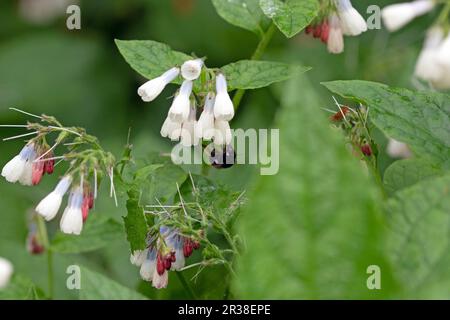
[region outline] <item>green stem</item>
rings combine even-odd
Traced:
[[[53,254],[51,249],[46,226],[44,219],[40,216],[37,217],[38,229],[39,237],[46,251],[47,255],[48,280],[48,295],[49,299],[53,299],[54,294],[53,273]]]
[[[448,25],[448,19],[450,12],[450,1],[448,1],[445,5],[438,17],[436,21],[436,24],[439,25]]]
[[[271,24],[267,30],[262,36],[260,41],[251,58],[251,60],[258,60],[261,58],[265,51],[273,36],[276,29],[275,25],[272,22]],[[236,110],[237,110],[246,91],[245,89],[240,89],[238,90],[237,90],[233,98],[233,102],[235,109]]]
[[[192,289],[189,284],[185,279],[182,273],[183,272],[176,272],[177,275],[180,281],[188,295],[192,300],[197,300],[196,294],[195,293]]]

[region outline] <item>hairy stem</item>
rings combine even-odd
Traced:
[[[271,24],[263,35],[260,41],[251,58],[251,60],[258,60],[261,58],[265,51],[268,45],[273,37],[276,27],[272,22]],[[241,89],[237,90],[233,98],[233,102],[235,109],[236,110],[237,110],[245,94],[246,90],[244,89]]]
[[[37,219],[39,236],[46,251],[47,255],[48,282],[48,295],[49,299],[53,299],[54,294],[53,273],[53,254],[50,246],[46,225],[44,220],[45,219],[38,215]]]

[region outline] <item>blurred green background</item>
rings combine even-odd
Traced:
[[[254,34],[228,24],[218,16],[210,0],[80,0],[82,29],[67,30],[65,8],[46,20],[27,13],[26,5],[39,0],[24,1],[1,0],[0,8],[0,124],[21,124],[27,120],[23,115],[10,111],[10,107],[21,108],[33,113],[54,115],[65,124],[85,127],[91,133],[98,136],[104,147],[119,156],[127,138],[128,128],[131,127],[135,156],[144,157],[152,152],[170,151],[170,144],[159,136],[159,130],[167,113],[174,87],[167,90],[153,103],[147,104],[141,101],[136,93],[137,87],[145,81],[127,65],[114,45],[113,39],[150,39],[166,43],[176,50],[206,56],[208,67],[218,67],[237,60],[249,58],[259,40]],[[319,82],[340,79],[360,79],[383,82],[393,86],[414,87],[411,77],[427,26],[431,24],[434,15],[428,15],[417,20],[399,32],[390,34],[384,30],[372,30],[357,38],[345,38],[346,49],[344,54],[337,56],[328,54],[323,44],[302,34],[288,41],[279,32],[270,45],[265,57],[273,60],[295,62],[314,67],[308,74],[323,100],[323,107],[333,108],[331,97]],[[48,286],[45,256],[29,256],[25,246],[27,232],[27,212],[45,195],[50,191],[57,180],[58,170],[54,176],[46,179],[39,188],[28,188],[0,181],[0,254],[13,262],[17,273],[26,275],[44,289]],[[139,280],[138,269],[129,264],[129,249],[124,235],[107,248],[89,254],[56,256],[55,266],[56,280],[56,298],[65,299],[76,298],[79,293],[65,289],[66,267],[71,264],[82,264],[98,270],[130,288],[136,288],[153,298],[185,298],[176,277],[172,276],[167,290],[157,291]],[[246,96],[231,127],[252,128],[269,128],[279,105],[278,95],[283,93],[283,85],[278,85],[268,89],[251,91]],[[213,171],[213,177],[237,190],[245,189],[256,169],[250,166],[237,166],[225,171]],[[202,273],[195,288],[205,298],[219,298],[223,288],[219,285],[213,290],[205,290],[211,282],[220,284],[221,268],[212,268]],[[113,217],[119,221],[125,213],[123,202],[117,209],[104,191],[93,213]],[[22,141],[1,142],[0,165],[4,164],[21,149]],[[361,13],[374,1],[362,0],[354,3]],[[23,133],[19,130],[2,129],[1,138]],[[394,1],[376,1],[381,7]],[[52,232],[57,229],[57,222],[50,224]]]

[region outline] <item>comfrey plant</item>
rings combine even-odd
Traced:
[[[38,185],[45,174],[52,174],[55,166],[63,162],[67,162],[68,166],[54,190],[50,193],[36,206],[35,211],[47,221],[54,219],[58,213],[62,204],[64,196],[69,193],[67,206],[62,215],[60,222],[60,228],[63,233],[79,235],[97,196],[98,184],[100,179],[105,176],[109,177],[111,184],[111,194],[115,199],[114,174],[115,158],[111,153],[104,151],[95,137],[86,133],[84,129],[75,127],[66,127],[53,117],[44,115],[34,115],[20,110],[13,109],[38,119],[40,122],[32,122],[22,125],[3,125],[3,127],[19,127],[24,128],[32,132],[4,139],[8,140],[30,136],[35,136],[28,140],[20,153],[7,163],[2,170],[2,176],[9,182],[14,183],[18,182],[26,186]],[[61,155],[55,157],[54,152],[59,147],[65,148]],[[55,141],[51,146],[48,142],[54,137]]]
[[[311,34],[314,38],[318,38],[326,44],[329,52],[335,54],[341,54],[344,50],[344,36],[357,36],[368,30],[366,22],[359,12],[353,7],[350,0],[326,0],[321,2],[321,5],[319,13],[312,24],[307,27],[305,31],[307,34]]]
[[[445,3],[441,10],[441,12],[437,19],[429,29],[426,35],[424,45],[417,61],[414,74],[417,78],[427,82],[433,87],[437,89],[450,89],[450,26],[449,21],[450,3],[436,0],[416,0],[416,1],[394,4],[383,8],[382,13],[383,20],[386,27],[389,31],[396,31],[403,27],[414,19],[431,11],[441,3]]]

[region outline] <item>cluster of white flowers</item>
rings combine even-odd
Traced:
[[[344,35],[349,36],[357,36],[366,31],[367,31],[367,23],[361,15],[352,5],[351,0],[333,0],[331,8],[325,8],[326,18],[319,23],[313,26],[309,26],[306,30],[307,33],[311,33],[314,37],[319,38],[326,44],[329,52],[335,54],[341,54],[344,50]]]
[[[69,192],[68,204],[62,216],[60,223],[60,228],[63,233],[79,235],[97,196],[98,175],[109,177],[111,184],[111,195],[118,204],[114,184],[114,170],[115,160],[113,155],[102,150],[95,137],[86,134],[84,129],[63,127],[55,118],[44,115],[40,116],[31,114],[20,110],[15,110],[40,119],[39,123],[29,123],[25,125],[0,125],[2,127],[22,127],[34,131],[5,139],[9,140],[31,135],[37,135],[28,141],[20,152],[2,168],[1,175],[9,182],[14,183],[18,182],[24,185],[31,186],[39,184],[45,174],[52,174],[56,165],[54,160],[67,161],[71,164],[60,180],[55,189],[42,200],[35,209],[36,213],[47,221],[54,219],[60,209],[64,195]],[[71,138],[75,140],[63,144],[70,150],[61,156],[54,156],[53,151],[58,145]],[[51,148],[47,143],[49,133],[60,133],[54,144]],[[31,231],[29,247],[31,252],[41,251],[38,247],[34,248],[34,233]],[[41,125],[45,121],[49,125]]]
[[[193,95],[193,89],[194,81],[200,77],[204,63],[202,59],[196,59],[184,62],[181,68],[174,67],[164,73],[160,76],[148,81],[138,88],[138,93],[142,100],[146,102],[152,101],[163,91],[167,84],[174,80],[181,74],[183,81],[181,86],[173,101],[168,113],[167,117],[163,124],[160,132],[163,137],[167,137],[173,141],[179,141],[185,147],[189,147],[198,145],[202,139],[209,140],[213,140],[215,144],[220,145],[230,144],[232,137],[229,121],[234,117],[234,107],[228,92],[227,82],[224,74],[219,73],[215,76],[216,92],[209,92],[204,99],[203,110],[197,122],[197,110],[196,101]]]
[[[438,22],[428,30],[423,48],[416,63],[415,72],[416,77],[428,82],[436,89],[450,89],[450,34],[446,28]],[[415,1],[390,5],[382,9],[382,14],[383,20],[388,30],[395,31],[401,28],[418,16],[428,13],[438,4],[433,0],[417,0]]]
[[[140,274],[143,280],[152,282],[153,287],[159,289],[167,287],[168,281],[168,271],[180,271],[185,265],[185,259],[189,257],[195,249],[199,248],[200,244],[192,239],[183,236],[175,229],[162,226],[160,229],[159,237],[153,236],[149,236],[147,240],[147,248],[143,250],[138,250],[132,253],[130,257],[130,262],[134,265],[140,267]]]

